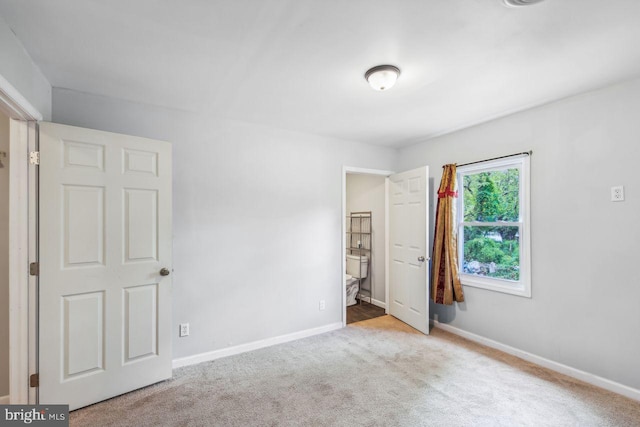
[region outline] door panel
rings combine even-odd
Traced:
[[[139,358],[157,355],[157,346],[156,333],[158,324],[157,311],[157,290],[158,284],[147,285],[129,288],[124,290],[125,299],[124,303],[125,323],[125,363],[132,362]]]
[[[156,190],[124,189],[125,219],[126,217],[125,230],[125,262],[129,262],[152,261],[157,260],[158,244],[157,234],[158,218],[158,194]]]
[[[159,275],[161,268],[171,268],[171,147],[169,143],[43,122],[40,126],[40,192],[39,363],[40,382],[39,399],[40,404],[68,403],[71,409],[79,408],[171,377],[171,278]]]
[[[104,206],[104,187],[63,185],[63,210],[64,232],[63,241],[65,258],[64,267],[69,268],[87,266],[104,265],[104,238],[105,234],[104,221],[105,217]]]
[[[427,234],[428,212],[428,166],[389,176],[389,300],[388,305],[390,314],[426,334],[429,332],[428,291],[429,287],[428,238]]]
[[[63,340],[63,360],[65,364],[63,378],[67,380],[83,375],[104,370],[104,354],[103,350],[104,338],[104,291],[62,297]]]

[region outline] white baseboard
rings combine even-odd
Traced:
[[[0,396],[0,405],[6,405],[10,404],[10,396],[8,395],[4,396]]]
[[[522,359],[593,385],[630,398],[635,400],[640,401],[640,390],[607,379],[551,360],[516,348],[501,343],[467,331],[430,319],[430,323],[435,327],[478,343],[504,352],[513,355]]]
[[[343,328],[343,322],[338,322],[316,328],[301,331],[289,334],[274,337],[230,347],[194,355],[175,359],[172,362],[173,369],[196,364],[259,349],[300,339],[324,333]]]
[[[384,309],[386,309],[386,303],[378,300],[376,299],[372,299],[372,304]],[[372,298],[368,297],[363,296],[361,297],[362,301],[369,303],[371,299]]]

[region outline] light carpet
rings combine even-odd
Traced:
[[[344,329],[288,343],[175,370],[173,379],[73,412],[70,417],[71,426],[640,426],[640,403],[436,329],[427,337],[388,315],[350,325]]]

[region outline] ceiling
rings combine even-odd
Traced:
[[[530,7],[508,8],[499,0],[117,0],[0,0],[0,13],[53,86],[274,126],[281,128],[387,146],[400,147],[513,112],[640,75],[640,0],[549,0]],[[370,89],[363,76],[368,67],[389,63],[403,70],[395,87],[386,93]]]

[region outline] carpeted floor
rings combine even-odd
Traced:
[[[430,426],[640,426],[640,403],[603,390],[436,329],[427,338],[389,315],[351,325],[343,329],[293,342],[176,370],[173,379],[73,412],[69,418],[73,426]]]

